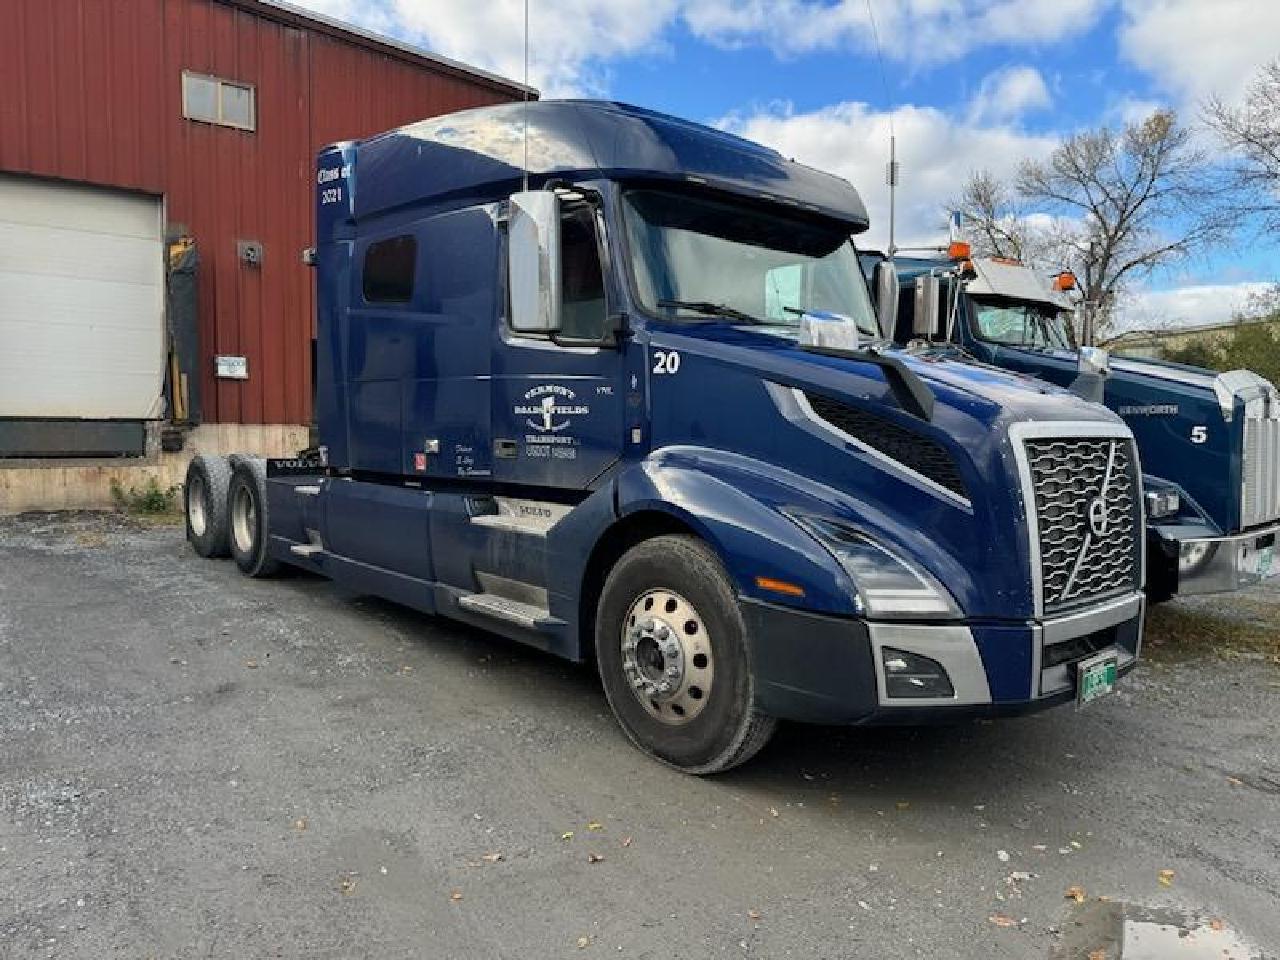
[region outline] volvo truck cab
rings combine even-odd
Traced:
[[[894,338],[903,345],[914,340],[940,356],[961,353],[994,366],[1043,379],[1101,402],[1121,416],[1133,430],[1143,464],[1149,551],[1147,589],[1152,600],[1164,600],[1176,594],[1230,592],[1256,584],[1280,572],[1274,553],[1280,525],[1280,394],[1270,382],[1246,369],[1223,373],[1155,360],[1109,357],[1102,349],[1076,343],[1075,332],[1085,327],[1069,294],[1075,282],[1067,273],[1049,279],[1015,260],[959,257],[946,259],[895,259],[903,290]],[[879,254],[863,253],[863,267],[873,271],[881,261]]]
[[[954,358],[917,356],[884,338],[853,244],[868,215],[851,185],[732,135],[615,103],[545,101],[458,113],[323,150],[317,162],[317,449],[294,461],[196,460],[187,490],[190,538],[201,554],[229,550],[245,573],[261,577],[288,563],[422,610],[485,627],[572,660],[594,660],[617,721],[639,748],[686,772],[711,773],[744,761],[762,747],[779,719],[851,724],[924,722],[1023,712],[1104,695],[1139,656],[1143,608],[1142,476],[1131,430],[1113,413],[1052,386]]]

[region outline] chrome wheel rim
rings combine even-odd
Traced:
[[[232,509],[232,533],[238,550],[246,555],[253,552],[257,526],[256,509],[248,487],[240,486],[236,491]]]
[[[701,616],[691,603],[673,590],[655,589],[644,593],[629,607],[621,633],[622,668],[630,689],[647,713],[664,723],[678,725],[689,723],[701,713],[709,699],[714,673],[711,640]]]
[[[205,506],[206,488],[203,478],[197,475],[192,477],[188,486],[187,497],[187,507],[188,519],[192,533],[198,537],[203,536],[207,529],[207,518]]]

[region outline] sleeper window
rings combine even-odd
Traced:
[[[603,339],[607,329],[607,313],[601,264],[593,210],[588,204],[578,204],[567,209],[562,217],[561,230],[562,260],[562,318],[560,336],[565,339],[594,341]]]
[[[416,239],[411,235],[403,235],[371,243],[365,253],[363,272],[363,294],[366,301],[372,303],[408,303],[413,297],[417,251]]]

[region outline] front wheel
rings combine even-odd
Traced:
[[[692,775],[724,771],[751,758],[765,745],[776,727],[776,720],[754,711],[754,680],[748,656],[746,631],[730,584],[715,555],[696,537],[671,535],[643,542],[626,553],[608,575],[597,610],[595,643],[600,674],[610,706],[627,735],[643,751]]]

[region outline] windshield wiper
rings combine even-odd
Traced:
[[[665,308],[680,309],[687,309],[698,313],[732,319],[745,323],[757,324],[762,322],[756,317],[725,304],[719,304],[708,301],[690,301],[671,299],[658,300],[658,306]]]

